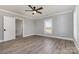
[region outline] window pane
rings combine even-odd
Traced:
[[[52,19],[47,19],[46,21],[45,19],[44,26],[44,33],[51,34],[52,32]]]

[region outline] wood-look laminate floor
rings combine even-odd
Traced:
[[[30,36],[32,37],[20,38],[16,39],[16,40],[5,42],[0,44],[2,46],[2,50],[1,48],[3,54],[67,54],[78,53],[78,52],[73,42],[72,41],[62,40],[63,39],[50,38],[38,36]]]

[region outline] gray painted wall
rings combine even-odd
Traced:
[[[53,26],[52,24],[53,28],[53,33],[51,34],[45,34],[44,31],[44,23],[45,19],[39,20],[37,20],[35,21],[36,25],[36,30],[35,30],[37,35],[38,34],[39,34],[51,36],[63,37],[72,38],[73,36],[73,14],[71,13],[68,13],[64,14],[58,15],[51,17],[53,21]],[[48,19],[49,19],[49,18],[48,17]]]
[[[60,36],[72,38],[73,36],[73,14],[71,13],[67,13],[69,14],[64,14],[55,16],[53,17],[53,21],[54,25],[53,23],[54,32],[53,30],[53,35],[58,36]]]
[[[3,40],[3,18],[0,14],[0,40]]]
[[[26,36],[34,34],[34,21],[29,19],[24,19],[23,22],[23,37],[27,37]]]

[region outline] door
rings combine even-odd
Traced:
[[[15,39],[15,17],[4,16],[4,41],[6,41],[10,40]]]

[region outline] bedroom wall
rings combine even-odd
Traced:
[[[50,36],[63,37],[69,38],[73,38],[73,13],[67,13],[63,14],[57,15],[50,17],[51,19],[52,17],[53,23],[52,27],[53,25],[53,33],[51,34],[45,34],[44,31],[44,20],[46,19],[37,20],[35,21],[36,25],[36,34],[38,34]],[[50,18],[48,18],[48,19],[49,19]]]
[[[23,37],[30,36],[30,35],[34,35],[34,21],[29,19],[24,19],[23,22]]]
[[[3,18],[0,14],[0,40],[3,40]]]
[[[53,26],[54,30],[53,35],[56,36],[60,36],[64,37],[73,38],[73,14],[71,13],[66,13],[68,14],[56,15],[58,16],[53,16],[53,24],[54,22]]]

